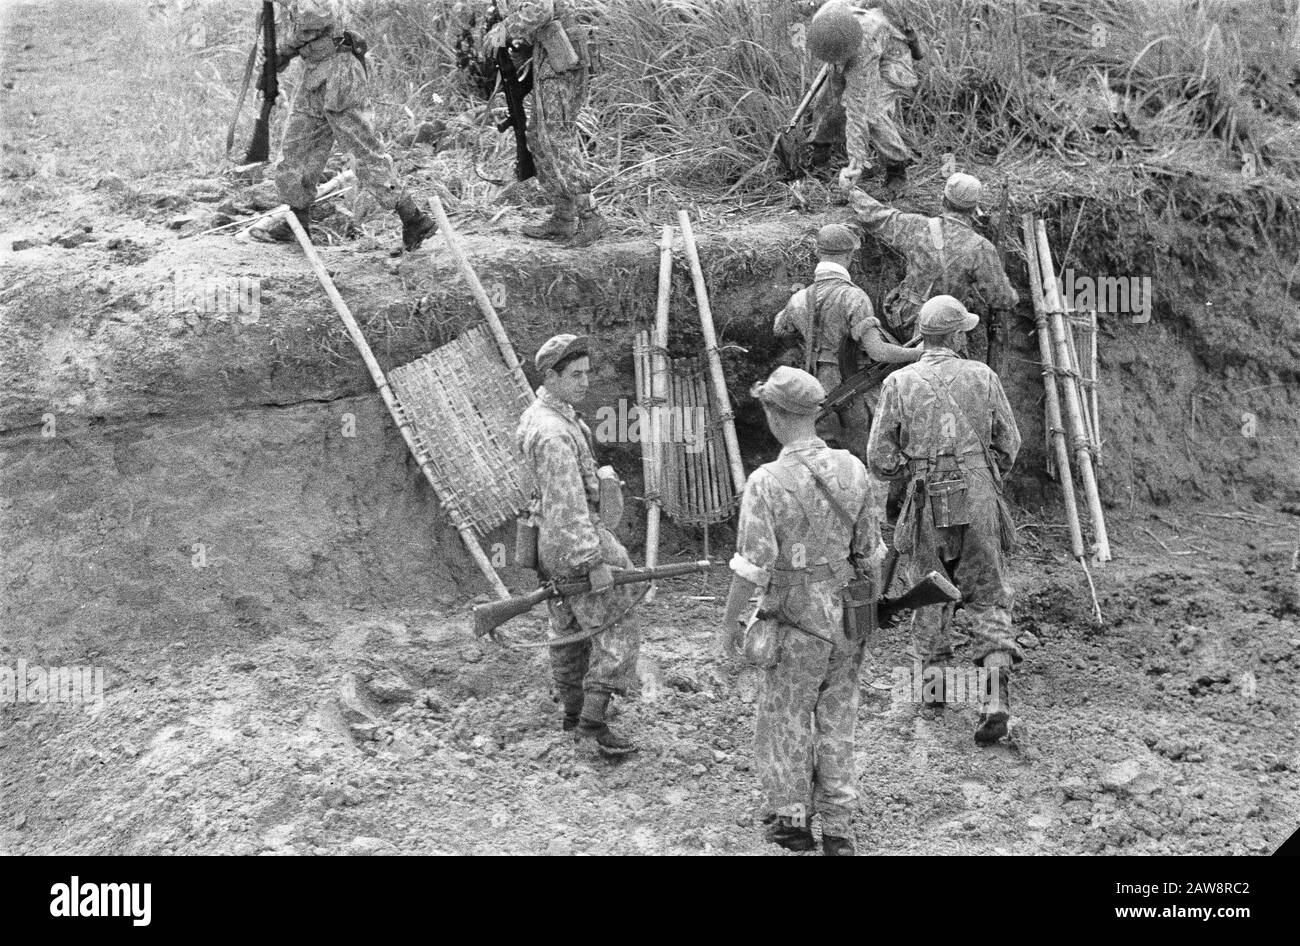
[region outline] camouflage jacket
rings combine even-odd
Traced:
[[[543,386],[537,390],[537,399],[523,413],[515,436],[531,476],[535,496],[530,510],[539,529],[538,546],[540,560],[550,574],[565,577],[583,575],[602,561],[601,546],[602,526],[596,513],[598,484],[589,428],[572,406],[553,396]]]
[[[1004,270],[998,252],[989,241],[975,232],[967,219],[953,214],[932,217],[900,211],[883,204],[860,189],[854,189],[851,200],[853,209],[866,231],[904,255],[906,259],[906,274],[898,290],[898,307],[911,317],[923,303],[934,295],[950,294],[976,313],[1013,308],[1020,299]]]
[[[334,38],[342,35],[343,28],[329,3],[321,0],[287,0],[281,4],[288,21],[280,28],[281,37],[276,50],[282,56],[301,56],[307,68],[330,60],[336,52]]]
[[[867,293],[851,281],[848,271],[838,264],[822,262],[816,267],[813,287],[802,289],[792,295],[787,305],[776,317],[773,330],[777,335],[799,332],[808,346],[812,322],[812,312],[809,303],[810,293],[815,290],[815,299],[820,315],[820,330],[816,345],[814,364],[823,362],[838,363],[839,346],[847,336],[862,345],[869,329],[880,326]]]
[[[511,40],[530,44],[533,49],[532,63],[538,78],[549,78],[565,74],[553,67],[545,42],[544,31],[553,24],[560,25],[572,44],[580,65],[584,67],[590,62],[586,31],[580,28],[576,19],[577,5],[574,0],[496,0],[496,5]]]
[[[986,466],[983,459],[985,445],[1002,475],[1008,473],[1014,463],[1021,443],[1017,424],[997,374],[981,362],[962,359],[949,349],[928,349],[920,360],[889,375],[882,385],[876,418],[872,426],[867,449],[868,460],[872,474],[889,480],[909,476],[909,460],[924,459],[943,454],[963,456],[976,467]]]
[[[845,138],[848,155],[865,166],[870,166],[873,151],[871,143],[871,124],[891,95],[909,95],[918,83],[909,47],[903,34],[880,9],[854,10],[863,28],[863,40],[858,52],[843,68],[839,81],[843,83],[842,103],[845,110]]]
[[[729,565],[734,573],[765,591],[771,586],[784,587],[805,582],[832,582],[835,588],[843,587],[855,572],[873,574],[885,553],[876,511],[874,493],[864,465],[847,451],[831,449],[818,437],[785,445],[777,459],[758,468],[748,478],[742,499],[735,553]],[[839,506],[855,519],[853,528],[831,508],[823,489],[816,484],[811,473],[793,454],[807,459],[831,489]]]

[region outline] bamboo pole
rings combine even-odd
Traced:
[[[678,218],[691,271],[698,304],[699,313],[713,384],[719,419],[723,426],[723,433],[736,494],[742,493],[745,485],[745,474],[734,424],[734,418],[728,394],[707,290],[689,217],[685,210],[679,210]]]
[[[711,518],[714,511],[722,507],[716,474],[719,468],[717,452],[712,438],[708,434],[708,427],[706,423],[701,430],[702,452],[706,474],[706,486],[708,502],[707,509],[709,515],[705,518]],[[707,404],[708,400],[705,379],[701,375],[697,380],[697,402]],[[702,415],[707,417],[707,412]]]
[[[1093,432],[1095,446],[1099,459],[1102,447],[1102,442],[1100,428],[1098,387],[1099,383],[1098,356],[1098,322],[1097,313],[1095,309],[1090,312],[1090,343],[1091,415],[1094,428]]]
[[[1054,360],[1048,326],[1043,285],[1041,281],[1033,219],[1029,213],[1022,216],[1023,234],[1030,278],[1029,282],[1036,326],[1036,333],[1043,370],[1045,401],[1048,423],[1048,434],[1055,448],[1055,461],[1058,481],[1061,485],[1073,558],[1082,559],[1085,554],[1075,495],[1068,448],[1062,423]]]
[[[1075,337],[1075,324],[1073,319],[1067,319],[1065,336],[1070,360],[1070,381],[1076,389],[1080,405],[1084,430],[1095,460],[1096,443],[1083,371]]]
[[[647,568],[657,565],[662,509],[664,439],[663,435],[664,409],[667,392],[668,357],[666,353],[671,292],[672,260],[672,226],[664,225],[661,236],[655,324],[650,337],[650,434],[651,478],[646,485],[647,517],[645,558]],[[652,582],[646,598],[653,601],[657,588]]]
[[[1067,382],[1063,387],[1067,415],[1075,442],[1075,453],[1092,522],[1095,541],[1094,552],[1097,563],[1111,561],[1111,553],[1091,455],[1078,397],[1078,388]],[[1038,220],[1036,224],[1039,263],[1044,294],[1053,335],[1058,353],[1057,364],[1068,363],[1068,351],[1066,347],[1063,308],[1057,284],[1044,221]]]
[[[444,240],[454,260],[470,288],[472,294],[485,319],[501,353],[507,367],[516,377],[522,389],[535,395],[524,373],[522,365],[516,354],[498,315],[467,257],[464,253],[439,197],[435,194],[430,197],[430,206]]]
[[[360,353],[385,404],[396,424],[407,446],[441,503],[448,511],[468,551],[498,597],[507,598],[509,593],[481,547],[471,527],[462,521],[459,511],[443,497],[429,464],[429,459],[416,441],[410,423],[391,390],[387,380],[361,330],[335,286],[317,252],[295,215],[289,214],[286,218],[314,272]]]

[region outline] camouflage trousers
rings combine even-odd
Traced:
[[[865,93],[854,88],[854,107],[867,125],[871,147],[883,162],[904,163],[912,160],[914,155],[908,146],[901,130],[901,109],[905,93],[882,80],[870,86],[870,91]],[[832,72],[814,106],[814,131],[811,140],[814,144],[846,147],[847,121],[848,116],[844,100],[847,86],[843,77]]]
[[[533,155],[539,183],[552,201],[557,203],[573,201],[589,193],[592,188],[591,176],[580,139],[578,116],[588,97],[588,77],[584,68],[564,76],[554,76],[537,80],[533,92],[533,109],[526,132],[529,149]]]
[[[962,605],[971,618],[971,631],[975,647],[974,662],[980,666],[991,653],[1007,653],[1018,664],[1025,655],[1013,636],[1011,614],[1015,592],[1006,582],[1000,540],[996,491],[987,468],[969,471],[967,498],[970,524],[936,529],[930,509],[916,509],[915,494],[909,494],[898,520],[894,543],[901,552],[907,551],[913,580],[932,570],[948,575],[962,594]],[[917,656],[924,662],[950,660],[954,654],[949,632],[956,605],[935,606],[918,609],[913,615],[913,644]]]
[[[823,833],[838,837],[852,837],[852,819],[858,797],[854,766],[854,737],[859,698],[858,679],[864,651],[865,635],[853,642],[844,638],[840,592],[833,582],[817,582],[785,590],[779,612],[836,641],[834,648],[789,626],[782,626],[783,639],[777,664],[766,670],[760,688],[755,727],[755,754],[766,814],[792,817],[821,815]]]
[[[639,621],[634,609],[648,591],[649,584],[639,583],[614,587],[604,592],[575,595],[548,601],[551,638],[567,636],[611,624],[609,628],[587,640],[549,648],[553,679],[557,694],[563,700],[576,700],[579,692],[625,693],[634,680],[640,641]],[[626,550],[610,532],[603,527],[599,529],[602,559],[616,570],[634,567]]]
[[[403,193],[390,158],[375,135],[367,102],[364,70],[353,55],[343,52],[322,63],[308,67],[289,118],[283,145],[283,155],[275,170],[275,180],[282,199],[293,208],[304,208],[314,200],[320,179],[336,142],[355,159],[358,182],[386,209],[393,209]]]
[[[639,618],[625,601],[612,608],[606,600],[611,596],[626,598],[620,594],[629,585],[599,594],[587,594],[550,602],[550,632],[553,637],[564,636],[601,626],[625,608],[629,608],[623,617],[606,630],[586,640],[549,648],[554,685],[560,699],[576,699],[577,692],[625,693],[634,679],[640,641]]]
[[[816,422],[816,434],[831,447],[847,450],[865,464],[867,446],[874,403],[878,398],[878,388],[856,397]],[[838,364],[822,361],[816,367],[816,376],[828,393],[841,383],[842,379]]]

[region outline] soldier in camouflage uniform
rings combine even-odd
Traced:
[[[533,76],[532,109],[527,128],[527,140],[534,159],[538,180],[553,202],[553,215],[542,223],[523,226],[522,233],[530,238],[566,241],[573,246],[587,246],[600,238],[607,228],[591,194],[593,183],[580,138],[578,118],[589,97],[591,63],[587,30],[578,21],[575,0],[495,0],[502,19],[488,34],[486,44],[490,55],[509,42],[530,45]]]
[[[366,69],[354,35],[343,30],[328,0],[292,0],[284,4],[289,23],[277,50],[276,72],[283,71],[295,57],[302,57],[304,68],[284,139],[282,159],[276,167],[275,179],[281,197],[310,236],[309,209],[315,198],[317,186],[336,140],[355,158],[358,180],[384,208],[394,209],[402,223],[404,249],[413,250],[438,228],[436,222],[417,207],[398,181],[392,161],[374,133],[366,88]],[[282,220],[270,228],[255,228],[250,235],[264,242],[295,242],[290,224]]]
[[[851,193],[851,206],[866,232],[905,255],[907,272],[901,284],[884,298],[885,319],[896,338],[905,339],[913,334],[917,312],[925,301],[935,295],[952,295],[976,313],[1005,313],[1020,301],[1006,274],[996,248],[973,229],[973,217],[978,207],[981,183],[970,174],[953,174],[945,183],[942,216],[932,218],[887,207],[858,188]]]
[[[840,173],[840,185],[846,189],[856,184],[866,169],[871,168],[873,152],[885,168],[884,192],[891,197],[906,185],[906,169],[915,157],[900,128],[902,102],[911,97],[919,81],[913,64],[923,55],[917,34],[889,3],[873,2],[819,4],[808,30],[808,46],[813,55],[833,67],[814,107],[814,133],[811,140],[814,165],[829,162],[833,148],[843,142],[849,163]]]
[[[633,680],[639,648],[639,629],[633,608],[647,593],[649,585],[641,583],[612,587],[612,570],[633,567],[627,551],[600,519],[597,507],[598,482],[589,429],[574,407],[587,393],[590,365],[587,338],[566,334],[549,339],[538,352],[534,361],[544,380],[534,403],[522,415],[516,437],[532,476],[535,492],[529,515],[538,529],[538,570],[542,579],[590,578],[593,591],[549,601],[551,637],[556,638],[605,628],[584,640],[550,648],[553,679],[564,708],[563,728],[581,738],[592,739],[605,754],[624,754],[636,750],[630,741],[608,729],[606,714],[611,694],[625,692]]]
[[[738,618],[755,590],[761,591],[760,610],[775,614],[771,622],[755,625],[771,636],[774,654],[765,661],[755,727],[755,751],[768,825],[767,839],[792,850],[808,850],[814,845],[808,818],[820,813],[825,854],[854,854],[852,819],[857,797],[854,770],[854,732],[858,703],[858,678],[866,638],[865,628],[846,633],[841,594],[854,575],[879,583],[879,567],[885,551],[866,470],[849,452],[829,449],[815,434],[814,419],[826,392],[814,377],[796,368],[781,367],[751,392],[763,402],[768,425],[783,447],[778,459],[759,468],[749,477],[742,500],[736,550],[730,566],[734,574],[719,640],[724,652],[733,654],[741,634]],[[753,658],[754,641],[746,639],[746,653]]]
[[[828,392],[843,382],[840,360],[842,346],[850,343],[861,348],[873,362],[911,362],[922,356],[919,349],[905,349],[886,340],[867,293],[853,283],[848,269],[861,241],[844,225],[832,224],[821,228],[816,237],[818,260],[812,285],[796,292],[775,319],[774,334],[781,335],[797,332],[803,337],[805,349],[804,370],[814,375]],[[865,464],[866,442],[877,391],[873,389],[843,405],[838,411],[817,422],[817,434],[831,446],[846,448]],[[817,338],[812,339],[814,324]]]
[[[971,617],[975,663],[997,673],[996,686],[991,689],[974,738],[983,745],[1006,734],[1009,715],[1008,670],[1024,658],[1010,626],[1013,591],[1004,572],[1003,553],[1011,544],[1001,506],[1001,482],[1014,463],[1021,443],[1017,425],[998,376],[984,364],[960,358],[955,351],[978,320],[954,297],[941,295],[927,301],[920,309],[919,326],[926,350],[920,361],[891,374],[882,385],[879,412],[868,445],[870,471],[880,478],[907,481],[907,493],[895,532],[895,550],[907,557],[918,574],[941,569],[963,593],[962,605]],[[955,608],[931,606],[914,613],[915,646],[929,680],[939,678],[954,654],[947,630]]]

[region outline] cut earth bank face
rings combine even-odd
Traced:
[[[445,605],[486,588],[401,441],[337,316],[296,248],[240,243],[220,235],[180,241],[164,234],[153,252],[122,252],[94,242],[70,250],[49,246],[6,255],[9,345],[0,356],[0,461],[3,465],[7,616],[18,636],[57,650],[77,637],[149,627],[202,638],[314,597],[343,604]],[[1213,334],[1187,298],[1158,298],[1150,323],[1103,315],[1101,343],[1102,495],[1118,516],[1141,504],[1208,498],[1285,499],[1295,486],[1296,391],[1296,341],[1289,339],[1257,358],[1259,299],[1239,286],[1219,289]],[[544,339],[563,330],[593,334],[594,380],[584,413],[633,406],[632,335],[654,318],[659,248],[649,239],[605,243],[579,252],[494,234],[463,237],[466,249],[534,383],[531,356]],[[781,360],[798,357],[771,338],[771,319],[813,267],[808,238],[825,219],[790,215],[745,229],[695,223],[747,470],[776,455],[747,389]],[[321,255],[385,369],[405,364],[482,319],[440,237],[424,252],[397,261],[344,247],[321,247]],[[1056,486],[1043,475],[1042,391],[1023,260],[1011,255],[1007,268],[1022,297],[1004,379],[1026,444],[1010,489],[1020,506],[1059,518]],[[677,238],[670,335],[675,354],[703,351],[688,269]],[[855,275],[877,303],[899,277],[899,260],[868,243]],[[599,445],[598,460],[615,464],[633,497],[641,495],[639,445]],[[225,312],[184,290],[207,273],[227,281]],[[644,507],[629,501],[622,536],[639,560]],[[513,533],[502,528],[483,543],[509,558]],[[506,568],[507,584],[525,588],[529,575]],[[1246,412],[1254,416],[1255,437],[1244,436]],[[730,547],[723,529],[712,547]]]

